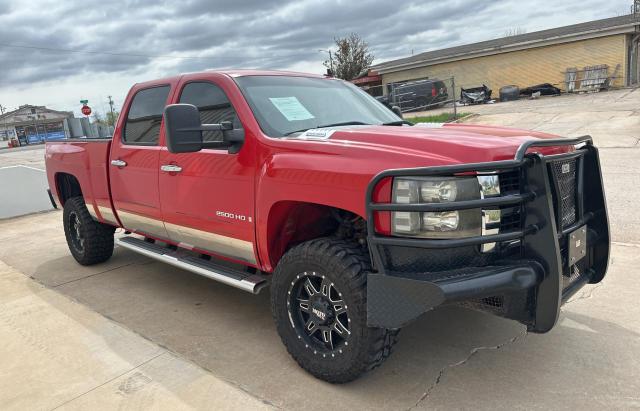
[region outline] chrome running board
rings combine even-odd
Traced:
[[[268,281],[266,277],[262,275],[249,273],[223,266],[208,260],[187,254],[183,254],[170,248],[166,247],[137,238],[128,236],[115,239],[116,243],[120,246],[151,258],[203,276],[231,286],[257,295],[264,287],[268,285]]]

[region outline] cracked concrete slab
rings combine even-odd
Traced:
[[[483,387],[501,399],[504,409],[519,404],[535,405],[536,397],[515,395],[525,386],[541,390],[552,389],[545,379],[548,372],[535,356],[545,357],[543,364],[559,375],[553,382],[560,384],[559,378],[572,379],[569,371],[579,374],[578,380],[584,383],[609,366],[617,370],[608,383],[612,386],[598,385],[595,393],[602,395],[615,393],[628,398],[632,389],[640,390],[638,383],[632,377],[638,368],[633,356],[640,358],[640,348],[633,342],[640,330],[625,333],[619,328],[637,324],[638,310],[633,302],[640,286],[632,277],[638,262],[636,247],[615,246],[609,279],[587,299],[592,287],[586,288],[573,299],[584,298],[568,304],[557,329],[546,335],[528,335],[523,340],[523,325],[486,314],[452,306],[428,313],[402,331],[394,354],[384,366],[350,385],[337,386],[315,380],[299,368],[283,348],[270,317],[268,294],[253,296],[181,270],[144,259],[131,264],[107,270],[78,266],[65,249],[44,256],[35,268],[31,261],[16,259],[17,264],[27,266],[43,283],[56,284],[61,271],[78,280],[54,287],[55,291],[69,297],[202,367],[222,379],[277,407],[319,409],[324,398],[333,398],[347,409],[417,408],[502,407],[488,395],[469,400],[464,394],[466,386],[482,391]],[[37,231],[59,224],[59,213],[27,217],[39,223],[23,225]],[[130,373],[100,391],[117,392],[121,383],[136,373]],[[551,396],[548,405],[573,404],[570,396],[564,398]],[[61,269],[47,274],[47,259],[59,262]],[[19,244],[5,244],[3,252],[9,257]],[[618,316],[615,328],[602,322]],[[128,384],[135,386],[145,383],[141,376]],[[45,238],[33,242],[36,247],[47,243]],[[122,259],[136,258],[123,250]],[[622,303],[628,313],[618,314]],[[24,228],[23,235],[29,236],[29,229]]]
[[[532,409],[630,409],[640,408],[640,330],[638,301],[640,256],[635,245],[614,245],[609,273],[602,283],[585,287],[564,306],[558,325],[548,334],[539,335],[528,333],[526,339],[515,338],[500,346],[500,353],[482,350],[460,362],[447,365],[439,381],[430,388],[428,397],[417,408],[434,409],[450,409],[454,397],[455,408]]]
[[[175,355],[60,294],[37,283],[4,263],[0,262],[0,355],[0,407],[4,410],[49,409],[113,409],[124,405],[145,408],[183,409],[204,408],[218,406],[227,409],[269,409],[266,404]]]
[[[427,401],[433,390],[437,388],[446,372],[450,369],[464,365],[475,355],[485,350],[499,350],[506,346],[506,345],[515,343],[518,339],[525,338],[528,333],[526,327],[523,326],[523,330],[521,334],[517,335],[502,343],[492,346],[480,346],[472,348],[467,356],[460,361],[447,365],[440,370],[432,384],[428,387],[422,396],[418,400],[415,405],[409,409],[414,409],[422,407],[423,403]]]

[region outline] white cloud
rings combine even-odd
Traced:
[[[486,40],[503,35],[507,29],[522,28],[529,32],[622,14],[629,10],[630,0],[614,0],[604,3],[595,0],[537,1],[506,0],[494,1],[461,0],[439,1],[402,0],[398,2],[321,0],[276,1],[272,0],[237,0],[233,2],[204,0],[163,1],[153,0],[102,1],[4,0],[0,4],[0,103],[12,109],[22,104],[35,104],[79,112],[79,99],[86,98],[101,112],[108,95],[112,95],[119,106],[132,83],[184,72],[215,68],[254,68],[287,69],[323,73],[326,55],[316,50],[331,46],[334,37],[357,31],[368,43],[378,62],[430,50]],[[11,44],[56,49],[93,51],[99,53],[78,53],[28,48],[6,47]],[[166,56],[184,56],[200,58],[171,59]]]

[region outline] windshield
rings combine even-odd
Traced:
[[[264,133],[272,137],[281,137],[314,128],[353,124],[373,124],[396,123],[402,120],[374,98],[350,83],[339,80],[318,78],[278,76],[248,76],[235,79],[242,91]]]

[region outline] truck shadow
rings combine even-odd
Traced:
[[[55,264],[68,267],[70,277],[79,279],[58,285],[55,289],[141,335],[180,355],[271,404],[287,408],[326,409],[326,398],[333,398],[332,407],[340,409],[355,408],[361,409],[410,408],[428,392],[430,397],[452,384],[458,388],[471,386],[478,389],[500,381],[499,390],[518,392],[526,383],[525,376],[537,380],[551,369],[560,371],[541,384],[555,390],[560,378],[574,379],[584,355],[597,351],[613,335],[621,341],[638,338],[638,334],[611,323],[573,312],[565,312],[558,327],[546,335],[525,335],[523,325],[486,314],[454,306],[433,310],[402,330],[393,356],[380,368],[349,384],[338,386],[318,381],[301,370],[289,356],[280,341],[271,318],[268,292],[254,296],[185,271],[142,258],[126,250],[118,250],[119,265],[88,268],[77,265],[70,256],[57,259]],[[60,284],[51,277],[51,260],[36,267],[33,276],[45,284]],[[612,366],[608,357],[588,358],[599,370]],[[495,352],[478,354],[472,361],[465,362],[475,350],[499,347]],[[513,367],[522,367],[523,372],[514,377]],[[474,369],[471,373],[459,375],[459,369]],[[437,390],[433,390],[440,375],[441,380]],[[446,378],[456,375],[454,383]]]

